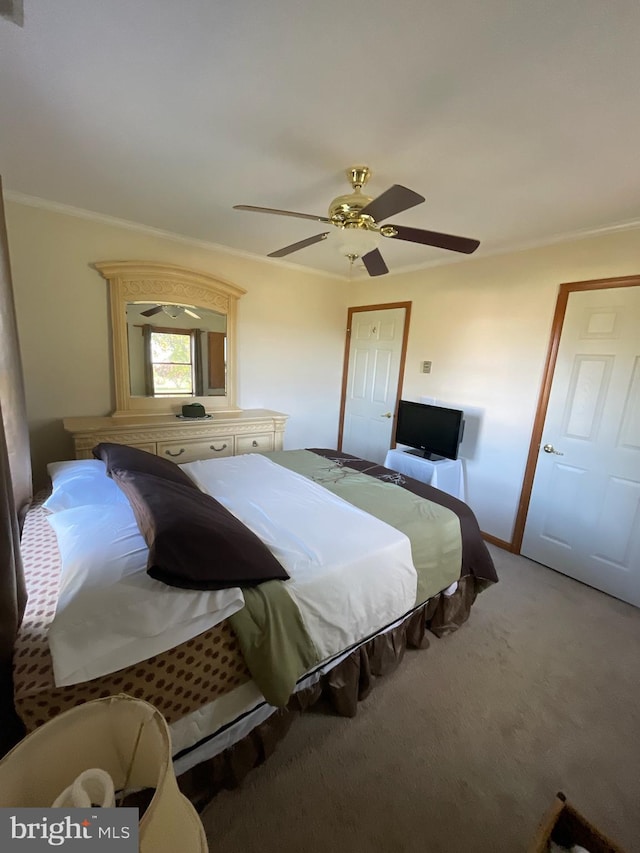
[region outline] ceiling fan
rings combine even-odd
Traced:
[[[342,254],[348,258],[352,265],[360,257],[370,277],[389,273],[388,268],[377,245],[380,237],[417,243],[468,254],[474,252],[480,244],[477,240],[411,227],[390,224],[380,225],[381,221],[426,201],[424,197],[397,183],[375,198],[363,194],[362,190],[372,174],[368,167],[360,165],[346,169],[346,175],[352,186],[352,193],[339,196],[330,203],[328,217],[249,205],[235,205],[233,209],[273,214],[311,220],[329,224],[338,229],[338,240]],[[326,231],[269,253],[267,257],[283,257],[326,239],[332,232]]]
[[[141,316],[149,317],[161,312],[163,312],[173,319],[175,319],[184,313],[196,319],[202,319],[199,315],[185,306],[175,305],[168,305],[162,304],[141,312],[140,311]]]

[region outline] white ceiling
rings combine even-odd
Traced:
[[[425,195],[426,203],[391,218],[392,222],[480,239],[479,255],[548,242],[576,234],[640,223],[640,2],[634,0],[347,0],[24,0],[24,27],[0,18],[0,172],[9,198],[31,197],[86,210],[259,256],[327,229],[317,222],[231,210],[238,202],[324,215],[332,197],[349,191],[343,169],[364,162],[374,171],[367,190],[374,197],[396,182]],[[391,272],[459,260],[463,255],[386,239],[381,248]],[[288,261],[329,273],[346,274],[347,263],[327,241],[290,255]]]

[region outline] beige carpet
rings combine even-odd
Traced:
[[[467,624],[455,634],[432,642],[429,650],[408,652],[397,671],[379,680],[355,719],[343,719],[318,711],[301,716],[268,762],[251,773],[240,789],[220,794],[202,814],[212,853],[271,853],[293,851],[352,853],[484,853],[526,851],[538,823],[559,789],[565,792],[573,804],[629,852],[640,851],[640,611],[520,557],[492,548],[501,582],[480,595]]]

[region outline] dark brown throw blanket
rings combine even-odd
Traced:
[[[348,467],[381,480],[395,484],[412,492],[421,497],[442,505],[454,512],[460,520],[462,539],[462,564],[461,577],[471,575],[480,581],[486,581],[486,586],[498,581],[496,570],[480,531],[476,517],[470,507],[462,501],[436,488],[382,466],[336,450],[320,448],[307,448],[312,452],[333,462],[337,465]]]

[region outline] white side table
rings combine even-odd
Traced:
[[[431,460],[404,450],[392,449],[387,452],[384,464],[385,467],[433,486],[461,500],[465,500],[464,476],[462,463],[462,459],[452,460],[447,459]]]

